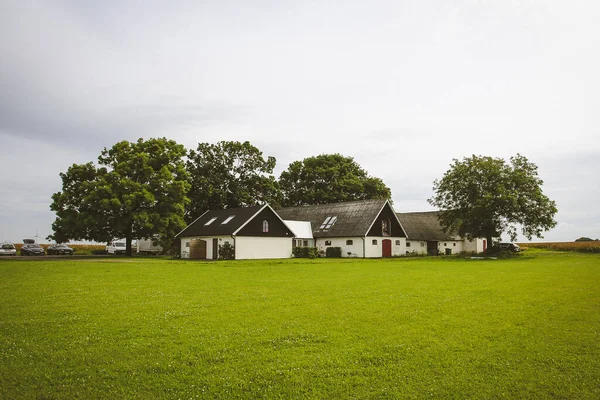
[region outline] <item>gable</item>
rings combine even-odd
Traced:
[[[406,234],[401,226],[395,213],[390,204],[387,202],[381,211],[374,220],[373,224],[367,235],[368,236],[383,236],[402,237],[406,237]],[[384,231],[384,223],[387,228],[387,235]]]
[[[292,238],[294,234],[271,208],[267,206],[245,224],[239,231],[234,233],[238,236],[276,237],[288,237]],[[267,221],[268,227],[268,232],[263,232],[264,221]]]

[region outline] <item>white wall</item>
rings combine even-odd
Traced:
[[[382,241],[387,239],[391,240],[392,244],[392,256],[400,256],[405,255],[406,247],[406,239],[399,237],[365,237],[365,252],[367,258],[382,258]],[[372,244],[374,239],[378,244]],[[399,245],[396,244],[396,241],[399,241]]]
[[[451,250],[451,254],[457,254],[463,251],[463,241],[455,241],[449,240],[447,241],[439,241],[438,244],[438,250],[441,255],[445,255],[446,253],[446,249],[450,249]]]
[[[192,240],[201,239],[207,241],[207,259],[212,259],[213,251],[212,246],[213,248],[213,238],[219,239],[219,245],[222,245],[227,242],[233,244],[233,238],[230,236],[214,236],[212,237],[187,237],[181,238],[181,258],[189,258],[190,246],[189,248],[187,244]]]
[[[290,258],[292,254],[292,238],[280,237],[261,237],[237,236],[235,239],[235,259],[258,259],[281,258]]]
[[[484,251],[484,247],[483,244],[486,239],[478,238],[476,238],[471,241],[467,239],[464,240],[464,246],[463,244],[464,251],[480,253]],[[489,243],[488,246],[489,248]]]
[[[427,254],[427,241],[411,240],[407,240],[406,252],[410,253],[423,254]],[[408,246],[408,243],[410,243],[410,246]]]
[[[316,238],[316,246],[319,251],[325,252],[327,247],[340,247],[342,250],[342,257],[363,257],[363,241],[361,237],[342,237],[338,238]],[[352,245],[346,245],[347,240],[352,240]],[[325,244],[326,241],[330,241],[332,245],[326,246]]]

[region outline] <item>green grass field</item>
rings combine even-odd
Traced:
[[[0,260],[0,399],[107,398],[238,398],[243,399],[266,398],[520,398],[600,398],[600,257],[596,254],[579,254],[530,249],[519,257],[503,260],[468,260],[451,257],[372,260],[313,260],[202,262],[160,259]]]

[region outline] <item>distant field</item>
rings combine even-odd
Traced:
[[[594,253],[600,253],[600,241],[589,241],[587,242],[556,242],[534,243],[523,243],[518,245],[527,248],[534,248],[549,249],[563,251],[572,251]]]
[[[225,399],[286,398],[515,398],[600,399],[600,259],[598,255],[530,249],[515,258],[503,260],[472,260],[453,257],[371,260],[345,259],[203,262],[160,259],[41,259],[17,262],[0,260],[0,399],[39,398],[221,398]]]

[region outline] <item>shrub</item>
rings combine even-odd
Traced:
[[[227,242],[219,246],[219,259],[226,260],[231,260],[235,259],[235,250],[234,246],[230,243]]]
[[[329,258],[341,258],[342,256],[342,251],[341,247],[327,247],[326,250],[326,257]]]
[[[293,256],[296,258],[308,258],[312,259],[316,258],[319,254],[319,250],[315,247],[295,247],[293,250]]]

